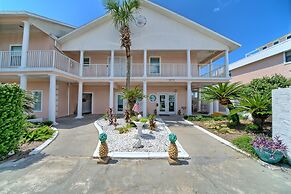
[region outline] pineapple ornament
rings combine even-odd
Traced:
[[[176,143],[175,143],[177,139],[176,135],[174,133],[170,133],[172,134],[169,134],[169,138],[170,142],[168,149],[168,152],[169,156],[168,161],[170,165],[176,165],[180,164],[179,160],[178,159],[178,149]]]
[[[106,142],[107,138],[107,134],[106,133],[102,133],[99,135],[99,139],[101,143],[99,149],[99,159],[97,161],[98,164],[108,164],[108,163],[110,159],[110,157],[108,157],[108,147]]]

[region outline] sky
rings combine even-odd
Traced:
[[[153,0],[151,1],[194,21],[208,28],[241,44],[240,48],[230,54],[230,63],[244,57],[244,55],[262,45],[288,33],[291,32],[291,0]],[[0,10],[16,11],[23,10],[28,11],[60,21],[78,27],[87,23],[98,17],[102,16],[105,12],[103,5],[102,0],[0,0]]]

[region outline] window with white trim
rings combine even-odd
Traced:
[[[149,70],[150,74],[160,74],[160,64],[161,66],[160,61],[160,57],[150,57],[150,66]]]
[[[287,51],[285,53],[285,63],[290,63],[291,61],[291,50]]]
[[[90,62],[90,57],[84,57],[83,60],[83,66],[89,66]]]
[[[33,107],[34,112],[42,112],[42,102],[43,92],[40,90],[35,90],[31,92],[33,93],[32,94],[34,98],[34,109]]]

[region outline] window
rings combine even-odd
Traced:
[[[285,63],[290,63],[291,61],[291,50],[287,51],[285,53]]]
[[[265,46],[261,49],[265,50],[267,47],[268,46]]]
[[[35,102],[34,105],[34,109],[33,107],[34,112],[42,112],[42,94],[43,92],[39,90],[34,90],[36,91],[32,91],[32,93],[34,97]]]
[[[90,62],[90,57],[84,57],[83,60],[83,65],[85,66],[89,66]]]
[[[279,41],[276,41],[272,44],[275,45],[279,43]]]
[[[287,39],[291,39],[291,35],[287,36],[286,40]]]
[[[150,74],[160,74],[160,58],[158,57],[150,57],[150,67],[149,71],[150,69]]]
[[[22,46],[20,45],[11,45],[10,48],[11,53],[10,56],[10,66],[20,66],[21,64],[21,56]]]

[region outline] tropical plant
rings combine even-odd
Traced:
[[[236,107],[235,109],[231,110],[231,114],[238,114],[236,113],[241,112],[245,111],[248,112],[252,115],[253,119],[253,123],[259,127],[259,129],[263,129],[263,126],[265,121],[272,113],[271,109],[272,107],[272,101],[270,95],[266,94],[260,94],[256,93],[251,96],[243,96],[239,98],[239,103]]]
[[[138,0],[105,0],[104,3],[105,8],[107,12],[111,14],[115,28],[119,31],[121,39],[121,47],[124,47],[127,61],[126,85],[126,89],[130,90],[130,80],[131,58],[131,33],[130,28],[129,26],[132,21],[134,21],[134,14],[140,7],[140,1]]]
[[[132,109],[134,105],[137,101],[141,101],[142,100],[144,96],[142,90],[140,88],[136,87],[131,89],[124,88],[122,92],[122,98],[127,100],[127,109],[131,116],[133,113]]]
[[[253,79],[250,83],[246,85],[242,91],[243,95],[247,95],[256,93],[263,94],[261,95],[267,94],[271,96],[271,93],[273,89],[282,88],[286,88],[290,86],[291,86],[291,79],[288,79],[283,76],[279,74],[275,74],[275,75],[269,77],[265,77],[256,79]]]
[[[24,130],[24,133],[22,142],[26,142],[39,141],[43,141],[48,139],[51,138],[54,133],[54,130],[47,126],[40,126],[42,127],[34,128],[28,128]]]
[[[156,120],[156,115],[149,115],[149,127],[151,131],[154,131],[156,129],[156,125],[155,118]]]
[[[206,99],[204,100],[209,101],[218,100],[220,104],[227,107],[230,111],[234,109],[234,105],[232,101],[232,100],[236,100],[238,98],[243,87],[244,86],[239,83],[232,83],[226,82],[228,83],[219,83],[216,85],[212,85],[204,87],[202,91],[203,99]],[[230,116],[233,123],[239,124],[239,118],[238,114],[234,114]]]

